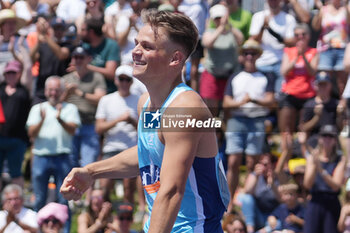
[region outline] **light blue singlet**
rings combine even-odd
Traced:
[[[223,232],[220,221],[230,198],[226,178],[224,174],[222,164],[218,156],[211,158],[202,158],[196,157],[190,170],[186,184],[184,196],[172,232],[211,233]],[[158,139],[158,130],[143,130],[143,111],[139,118],[138,131],[138,156],[140,173],[148,206],[151,214],[153,204],[160,186],[160,173],[164,149],[164,144]],[[185,91],[194,91],[189,87],[181,82],[169,95],[161,108],[163,112],[176,97],[181,93]],[[150,218],[144,227],[144,231],[148,232],[150,222]],[[145,104],[143,109],[146,109],[149,103],[149,98]]]

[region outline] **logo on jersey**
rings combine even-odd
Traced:
[[[148,194],[156,193],[159,190],[160,186],[160,168],[157,166],[152,164],[141,168],[140,167],[140,172],[142,183],[142,184],[144,188]]]
[[[161,125],[161,114],[158,109],[156,112],[149,111],[145,111],[144,113],[143,120],[144,118],[144,123],[143,125],[145,129],[159,129]]]

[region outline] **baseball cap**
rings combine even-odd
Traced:
[[[115,72],[115,77],[120,77],[118,76],[124,75],[129,77],[133,77],[133,68],[131,66],[127,65],[122,65],[118,67]]]
[[[76,47],[72,53],[72,56],[80,55],[81,56],[87,56],[89,55],[87,51],[81,46],[77,46],[79,47]]]
[[[214,6],[210,8],[209,12],[210,14],[210,18],[213,19],[225,16],[228,12],[227,8],[223,5],[221,4],[218,4],[214,5]]]
[[[14,61],[10,61],[7,63],[3,72],[4,74],[8,72],[20,72],[22,68],[22,64],[18,61],[16,60],[12,60]]]
[[[64,27],[66,26],[65,22],[62,18],[56,17],[55,17],[50,21],[50,25],[53,27],[60,26]]]
[[[337,129],[335,125],[325,125],[321,127],[319,135],[327,135],[336,136],[337,134]]]
[[[117,215],[126,214],[124,213],[128,214],[131,214],[132,216],[133,212],[133,207],[130,203],[122,202],[123,203],[119,203],[116,205],[116,209]]]
[[[319,72],[316,76],[316,80],[315,81],[317,84],[323,82],[331,82],[331,80],[329,76],[326,72],[322,71],[323,72]]]
[[[39,225],[42,225],[44,221],[45,220],[51,218],[49,217],[53,217],[60,221],[62,225],[67,221],[68,217],[68,207],[65,205],[53,202],[50,202],[41,209],[39,211],[37,215],[37,220]]]

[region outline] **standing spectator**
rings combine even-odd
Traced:
[[[141,18],[141,13],[142,7],[141,9],[142,2],[133,0],[130,3],[132,10],[132,14],[126,14],[128,13],[121,14],[115,19],[116,23],[113,23],[112,28],[113,26],[113,34],[111,37],[115,39],[120,47],[121,59],[121,64],[129,65],[133,62],[132,57],[132,50],[135,45],[135,38],[139,30],[143,25]]]
[[[56,16],[64,20],[68,23],[74,23],[80,16],[84,15],[86,8],[86,1],[84,0],[60,0],[56,10]]]
[[[38,220],[37,220],[40,227],[41,232],[44,233],[60,233],[64,226],[68,218],[68,209],[66,205],[64,205],[57,203],[51,202],[42,208],[38,213]]]
[[[282,10],[285,12],[290,14],[296,18],[297,22],[309,24],[312,16],[311,10],[313,9],[315,2],[315,0],[289,0],[283,2]]]
[[[283,53],[284,46],[293,46],[294,42],[293,31],[296,24],[295,18],[281,10],[281,0],[267,0],[268,5],[268,9],[255,13],[252,19],[250,29],[250,37],[261,43],[263,51],[262,56],[257,61],[257,67],[259,71],[266,72],[273,72],[276,78],[275,85],[275,92],[277,93],[280,91],[283,77],[280,73],[280,69]]]
[[[273,82],[263,74],[257,71],[255,63],[261,54],[262,50],[258,42],[252,40],[248,40],[242,45],[241,53],[244,70],[237,74],[232,76],[227,85],[223,103],[223,107],[229,112],[230,116],[227,125],[226,139],[227,139],[226,153],[228,156],[228,165],[227,178],[231,194],[231,201],[228,208],[228,212],[232,210],[232,201],[238,184],[239,176],[239,167],[242,162],[243,154],[247,155],[245,160],[249,171],[253,171],[255,164],[262,153],[263,145],[265,141],[265,135],[264,122],[266,117],[269,113],[268,107],[273,105],[274,101]]]
[[[82,124],[75,133],[72,154],[72,166],[84,166],[97,160],[97,158],[100,152],[99,139],[98,135],[95,130],[95,116],[98,103],[101,97],[106,94],[106,86],[103,77],[100,73],[90,71],[87,67],[91,60],[91,57],[83,47],[77,47],[72,54],[72,62],[76,69],[77,70],[62,77],[66,86],[66,89],[62,95],[62,99],[77,106]],[[79,164],[79,158],[81,159]]]
[[[249,36],[249,32],[252,16],[252,14],[248,11],[242,9],[240,5],[241,1],[237,0],[227,0],[225,1],[229,10],[229,18],[228,20],[231,25],[236,28],[242,32],[244,36],[244,40],[247,40]]]
[[[325,125],[333,125],[337,127],[340,131],[343,125],[343,108],[338,106],[340,105],[339,101],[331,96],[331,92],[332,86],[331,79],[326,72],[320,72],[317,76],[315,81],[316,91],[316,96],[305,103],[302,111],[300,129],[308,134],[307,144],[313,148],[315,148],[318,142],[319,134],[321,127]]]
[[[45,83],[45,94],[48,101],[35,105],[31,108],[27,122],[28,134],[34,142],[32,152],[34,156],[32,164],[32,177],[33,191],[35,198],[34,209],[38,212],[46,203],[48,191],[48,184],[50,176],[54,176],[56,187],[60,187],[65,177],[71,168],[70,160],[68,155],[71,153],[72,141],[76,128],[80,125],[80,120],[77,107],[72,104],[59,101],[63,90],[63,85],[59,77],[55,76],[50,76]],[[59,203],[64,204],[68,204],[61,194],[57,192],[57,198]],[[70,221],[66,226],[66,233],[70,228]]]
[[[91,18],[97,20],[103,20],[104,18],[104,9],[102,0],[87,0],[86,3],[86,10],[85,14],[80,16],[75,22],[75,24],[77,28],[77,32],[80,36],[81,32],[81,26],[84,22],[87,19]]]
[[[33,100],[33,104],[42,102],[46,100],[44,91],[46,79],[50,76],[55,75],[62,76],[67,73],[66,70],[70,61],[70,53],[72,49],[72,45],[64,41],[64,35],[66,28],[66,24],[64,20],[56,17],[52,19],[50,24],[45,18],[41,17],[38,19],[37,26],[38,42],[31,50],[32,62],[39,61],[40,64],[39,69],[39,73],[36,81],[34,98]]]
[[[103,33],[102,28],[104,24],[102,20],[87,19],[82,26],[81,31],[81,37],[84,42],[83,46],[88,52],[92,57],[91,63],[87,66],[90,71],[97,72],[101,73],[104,77],[107,85],[107,93],[113,93],[116,89],[114,82],[114,77],[115,71],[117,67],[120,63],[120,53],[118,44],[110,38],[106,38]]]
[[[345,163],[345,157],[343,157],[337,153],[337,131],[335,126],[331,125],[324,125],[321,129],[317,147],[311,154],[306,157],[307,161],[304,179],[304,185],[311,193],[311,200],[308,202],[305,215],[304,233],[322,233],[337,232],[337,225],[340,214],[341,207],[338,197],[344,177]]]
[[[103,155],[102,159],[106,159],[115,155],[137,144],[137,107],[139,96],[130,92],[131,86],[133,82],[132,67],[127,65],[123,65],[117,68],[116,73],[115,83],[118,88],[118,91],[103,97],[100,100],[96,114],[96,129],[97,133],[106,135],[104,136]],[[143,216],[145,208],[145,201],[141,183],[138,176],[137,178],[127,178],[123,180],[124,186],[124,201],[134,204],[134,194],[136,183],[138,186],[138,193],[139,211]],[[101,179],[100,182],[102,187],[104,187],[105,195],[109,195],[114,183],[111,179]],[[118,105],[118,109],[114,107]]]
[[[207,51],[207,55],[204,64],[205,69],[201,76],[200,89],[200,94],[212,112],[213,116],[218,116],[221,106],[223,98],[225,86],[228,79],[231,75],[239,70],[238,55],[238,46],[243,42],[244,38],[242,32],[229,23],[229,13],[227,7],[221,4],[217,4],[210,9],[210,18],[214,24],[214,28],[207,28],[203,35],[202,42],[203,46]]]
[[[317,47],[320,54],[320,61],[318,67],[319,70],[328,72],[332,78],[336,78],[336,80],[339,96],[341,96],[345,87],[347,79],[343,64],[345,48],[349,41],[348,37],[349,33],[350,17],[350,10],[348,4],[348,0],[344,1],[338,0],[330,0],[328,4],[324,5],[313,19],[312,26],[315,30],[322,30],[318,42]]]
[[[112,223],[113,219],[111,210],[112,208],[112,204],[104,199],[103,190],[96,189],[92,191],[90,202],[87,207],[87,211],[81,213],[78,217],[78,233],[87,233],[85,232],[94,233],[105,233],[109,232],[108,224]]]
[[[203,34],[205,30],[206,25],[206,21],[208,17],[208,4],[206,0],[183,0],[178,9],[181,13],[182,12],[192,20],[196,26],[199,34],[199,40],[196,48],[193,52],[190,57],[190,85],[195,91],[199,91],[199,79],[200,75],[199,70],[200,61],[204,55],[202,44],[201,42]]]
[[[6,159],[8,165],[11,178],[13,183],[15,183],[23,187],[24,182],[21,170],[22,164],[28,141],[27,133],[25,126],[30,108],[30,99],[28,90],[20,84],[20,79],[22,71],[22,65],[17,61],[12,61],[7,63],[4,71],[5,81],[0,84],[0,98],[4,112],[6,121],[0,129],[0,173],[2,173],[3,163]],[[0,182],[0,188],[1,186],[1,180]]]
[[[279,101],[279,115],[278,119],[279,129],[281,133],[281,148],[283,154],[291,151],[293,140],[293,134],[296,129],[296,123],[300,116],[300,111],[307,100],[315,96],[315,91],[313,85],[317,69],[318,57],[316,49],[309,47],[310,33],[308,26],[305,24],[298,24],[294,29],[294,34],[296,41],[296,47],[288,47],[284,48],[284,53],[281,66],[281,73],[284,77],[284,82],[282,85],[281,93]]]
[[[20,44],[24,41],[20,37],[16,35],[17,31],[25,25],[25,21],[22,19],[17,17],[14,11],[10,9],[4,9],[0,11],[0,75],[3,75],[3,70],[7,62],[14,60],[14,53],[13,51],[21,53]],[[23,46],[28,50],[28,45]],[[1,79],[2,82],[2,76]]]
[[[0,211],[0,232],[5,233],[22,233],[24,232],[37,233],[38,229],[38,226],[36,221],[37,217],[37,213],[23,206],[23,191],[21,187],[15,184],[8,184],[2,192],[2,211]]]
[[[96,114],[96,132],[99,134],[105,134],[102,152],[104,153],[102,159],[106,159],[115,155],[137,144],[137,107],[139,96],[130,93],[130,87],[133,81],[132,76],[132,67],[130,66],[124,65],[117,68],[116,74],[115,83],[118,88],[118,91],[107,95],[101,98],[100,102],[99,102]],[[124,179],[124,198],[126,202],[134,203],[135,179]],[[113,181],[109,179],[102,179],[103,186],[108,197],[110,191],[113,187]],[[118,105],[118,109],[114,107]]]

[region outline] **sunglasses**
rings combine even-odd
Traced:
[[[119,81],[122,82],[126,82],[130,83],[132,80],[133,79],[127,78],[119,78]]]
[[[251,51],[247,51],[243,52],[243,55],[246,56],[251,55],[252,56],[256,56],[259,54],[257,52]]]
[[[61,222],[57,219],[55,218],[47,218],[49,219],[45,219],[43,222],[43,223],[48,224],[50,222],[54,223],[52,224],[57,224]]]
[[[331,134],[324,134],[320,136],[328,138],[334,138],[335,136]]]
[[[303,38],[308,34],[304,32],[302,33],[295,33],[295,37],[298,38]]]
[[[79,59],[82,60],[86,57],[85,56],[75,55],[72,57],[77,60]]]
[[[9,71],[4,74],[10,75],[14,75],[18,73],[14,71]]]
[[[121,216],[117,218],[121,221],[127,220],[125,221],[132,221],[132,217],[131,216],[127,217],[125,217]]]

